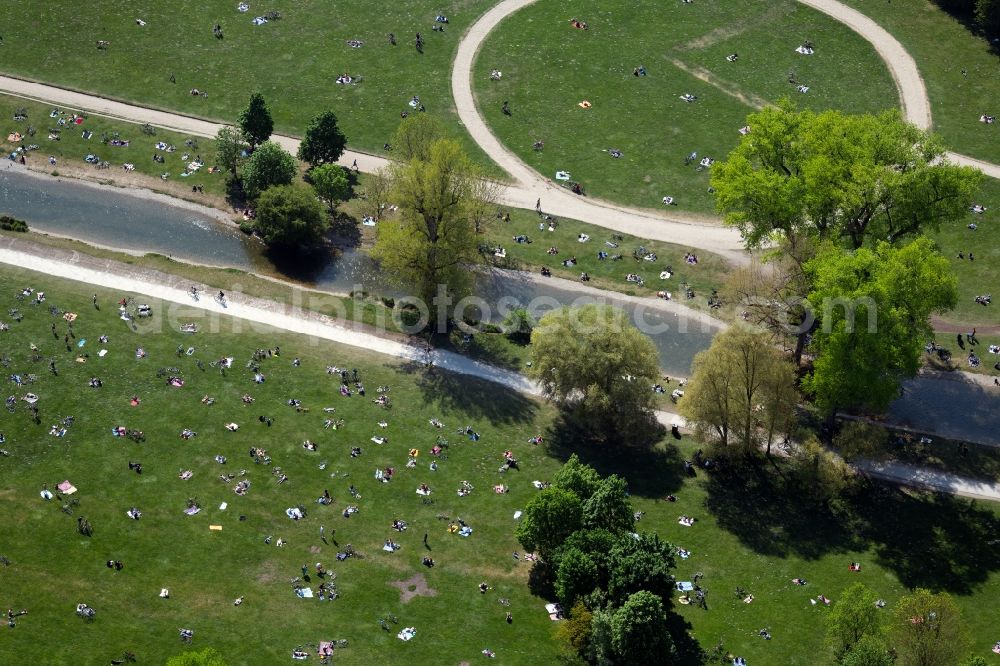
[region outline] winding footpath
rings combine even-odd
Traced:
[[[574,219],[646,239],[661,241],[720,254],[733,263],[742,264],[748,260],[737,231],[718,225],[707,225],[668,219],[651,212],[630,209],[606,202],[600,202],[551,189],[551,186],[515,183],[504,187],[500,199],[502,204],[513,207],[533,209],[537,200],[541,198],[544,209],[557,216]],[[83,110],[99,115],[134,123],[145,123],[165,129],[207,138],[214,137],[224,125],[185,115],[131,104],[46,84],[0,75],[0,92],[35,101]],[[356,162],[359,170],[370,173],[389,166],[389,160],[370,154],[348,150],[340,159],[341,166],[350,167]],[[298,150],[299,142],[297,138],[281,135],[272,135],[271,139],[293,154]]]
[[[621,206],[610,202],[577,196],[541,176],[502,144],[492,132],[476,106],[473,84],[473,67],[477,53],[493,29],[507,17],[538,0],[502,0],[477,20],[464,34],[458,46],[452,70],[452,91],[459,120],[488,156],[509,173],[514,182],[502,189],[501,201],[504,205],[530,209],[539,201],[546,212],[644,238],[677,244],[717,253],[738,264],[748,260],[736,231],[704,220]],[[836,0],[797,0],[844,24],[873,45],[891,73],[898,89],[905,118],[924,130],[932,127],[932,116],[927,91],[916,63],[900,42],[872,19]],[[213,137],[223,125],[189,116],[116,101],[101,96],[6,76],[0,76],[0,92],[45,103],[71,107],[130,122],[143,123],[196,136]],[[361,171],[372,172],[388,166],[389,161],[382,157],[355,151],[347,151],[340,161],[345,166],[356,164]],[[1000,179],[1000,166],[954,153],[947,155],[955,163],[977,167],[990,176]],[[294,137],[275,135],[273,139],[292,154],[297,151],[299,141]]]
[[[492,382],[523,394],[538,397],[543,393],[537,383],[517,373],[494,367],[448,351],[436,350],[429,352],[422,347],[410,344],[400,336],[387,337],[373,334],[360,325],[351,326],[338,323],[326,316],[291,306],[231,293],[225,308],[207,296],[195,302],[187,291],[190,283],[176,276],[140,269],[120,263],[39,246],[14,239],[0,239],[0,262],[39,272],[49,276],[68,279],[159,300],[155,307],[161,316],[151,321],[155,325],[178,325],[182,322],[197,322],[207,330],[215,330],[222,315],[246,322],[308,336],[314,340],[339,343],[425,366],[430,362],[435,368]],[[992,484],[902,463],[883,463],[860,461],[854,465],[860,472],[894,483],[985,500],[1000,501],[1000,484]],[[656,418],[664,425],[686,425],[681,417],[674,413],[659,411]]]

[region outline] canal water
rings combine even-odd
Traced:
[[[0,213],[27,221],[33,230],[59,235],[132,253],[159,253],[190,262],[274,274],[275,270],[259,242],[241,233],[237,227],[202,211],[121,190],[94,186],[83,182],[39,176],[14,169],[0,169]],[[665,372],[688,376],[693,356],[709,345],[717,327],[658,308],[652,300],[647,308],[607,292],[599,299],[622,308],[655,343]],[[478,307],[484,318],[498,323],[514,305],[529,306],[537,315],[556,307],[593,301],[595,297],[583,291],[533,281],[513,272],[493,271],[477,280]],[[400,290],[386,284],[378,267],[366,254],[350,249],[316,267],[307,274],[291,276],[305,286],[344,294],[360,288],[371,293],[401,296]],[[475,313],[475,303],[468,313]]]

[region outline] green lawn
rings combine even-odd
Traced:
[[[31,384],[8,392],[39,394],[40,424],[33,424],[23,402],[2,420],[7,456],[0,457],[7,513],[2,550],[6,605],[29,610],[0,646],[0,662],[20,662],[59,637],[59,652],[48,651],[46,663],[100,663],[132,649],[144,664],[181,652],[178,627],[195,629],[194,647],[216,646],[233,664],[279,663],[294,646],[339,637],[350,641],[337,663],[479,663],[483,647],[495,650],[501,663],[554,663],[551,623],[527,588],[528,566],[513,561],[512,513],[533,496],[532,479],[548,479],[576,443],[568,440],[549,408],[491,385],[443,374],[429,376],[384,357],[245,324],[180,315],[164,326],[168,307],[153,300],[154,316],[131,331],[112,306],[121,294],[98,289],[100,312],[89,303],[93,288],[5,266],[0,273],[5,374],[38,375]],[[957,595],[980,653],[993,643],[991,602],[997,596],[999,557],[984,544],[1000,527],[992,508],[963,501],[872,489],[840,504],[837,512],[812,510],[776,485],[773,473],[681,479],[680,462],[697,445],[687,440],[647,454],[584,451],[584,458],[605,473],[625,473],[637,508],[647,513],[637,527],[655,531],[693,554],[676,569],[680,581],[701,570],[710,610],[676,606],[704,647],[719,643],[753,663],[810,664],[828,662],[822,639],[824,608],[807,602],[821,592],[835,601],[845,586],[862,579],[890,604],[911,585],[946,589]],[[289,582],[318,560],[334,572],[341,597],[332,603],[297,599]],[[328,364],[359,369],[369,396],[337,396],[338,379],[324,372]],[[389,583],[421,573],[438,595],[403,603]],[[79,488],[66,514],[36,493],[65,479]],[[267,382],[255,385],[245,364],[252,349],[279,346],[282,354],[260,362]],[[78,313],[71,342],[88,341],[67,353],[62,338],[66,323],[49,312],[50,305]],[[247,497],[238,497],[217,475],[245,469],[252,484]],[[430,448],[439,434],[451,441],[437,472],[427,469]],[[475,529],[469,540],[448,533],[442,516],[461,517]],[[499,475],[496,470],[507,447],[518,453],[523,471]],[[371,403],[375,386],[391,385],[392,408],[384,411]],[[194,364],[226,355],[236,358],[226,375]],[[42,306],[13,298],[27,284],[47,292]],[[111,436],[114,425],[145,431],[144,444]],[[257,465],[246,454],[251,445],[266,448],[274,466]],[[49,426],[70,415],[75,418],[65,438],[48,436]],[[72,614],[79,601],[97,608],[97,619],[89,624]],[[391,484],[378,484],[370,474],[388,464],[399,470]],[[366,557],[336,563],[334,554],[349,542]],[[204,332],[184,336],[173,329],[177,321],[201,322]],[[432,485],[434,504],[425,506],[413,491],[421,481]],[[421,567],[423,532],[428,533],[435,569]],[[84,515],[95,528],[90,539],[75,533],[76,518]],[[404,626],[416,626],[417,638],[404,644],[392,635]],[[302,522],[286,519],[283,509],[302,504],[307,512]],[[476,443],[454,432],[469,423],[483,436]],[[168,387],[160,367],[186,380],[182,388]],[[732,592],[740,584],[757,599],[746,606]],[[405,469],[408,448],[420,448],[417,469]],[[476,486],[469,498],[452,494],[463,479]],[[499,598],[510,598],[514,624],[507,626]],[[400,620],[384,633],[376,620],[391,613]],[[406,519],[411,527],[399,535],[389,528],[393,518]],[[336,500],[330,508],[313,502],[326,488]],[[189,497],[202,505],[198,516],[182,514]],[[380,549],[390,536],[404,547],[392,555]],[[676,525],[680,513],[699,518],[693,529]],[[337,432],[322,428],[326,417],[346,420]],[[548,445],[532,448],[526,439],[544,433]],[[138,523],[124,516],[131,505],[144,511]],[[121,573],[105,569],[108,558],[125,562]],[[349,520],[340,513],[349,502],[361,507]],[[766,625],[775,639],[765,643],[755,632]],[[290,480],[279,485],[272,468],[279,465]],[[185,426],[199,433],[186,442],[177,435]],[[507,483],[511,493],[496,496],[490,486]],[[192,356],[174,354],[177,345],[196,347]],[[475,589],[482,579],[495,587],[485,596]],[[847,573],[850,561],[862,561],[862,574]],[[285,402],[297,398],[309,411],[297,412]],[[127,469],[129,460],[143,463],[141,476]],[[105,381],[99,390],[86,387],[93,375]],[[790,585],[793,576],[811,581],[805,589]],[[368,439],[381,433],[390,440],[379,447]],[[301,448],[306,438],[318,444],[315,454]],[[258,414],[274,418],[271,429],[258,422]],[[441,418],[448,427],[438,431],[427,421]],[[48,373],[47,360],[56,359],[58,376]],[[172,590],[169,601],[157,597],[162,586]],[[256,398],[252,407],[241,404],[244,392]],[[230,420],[242,426],[236,433],[222,428]],[[677,504],[661,501],[667,492],[679,496]],[[329,546],[320,541],[319,525],[325,525]],[[357,501],[347,494],[351,483],[361,492]],[[16,323],[8,308],[18,308],[24,319]],[[363,447],[359,459],[348,455],[351,446]],[[206,393],[217,401],[209,407],[199,401]],[[182,469],[194,472],[190,481],[177,478]],[[32,362],[30,344],[37,345],[39,360]],[[137,345],[149,355],[136,360]]]
[[[140,125],[83,113],[84,121],[78,125],[71,121],[72,116],[81,114],[76,110],[31,102],[12,96],[0,95],[0,142],[5,156],[20,147],[36,145],[36,149],[27,152],[26,159],[35,167],[49,172],[64,173],[93,172],[92,177],[122,182],[127,181],[138,175],[156,179],[156,187],[173,195],[199,200],[205,196],[190,192],[191,186],[198,185],[204,188],[205,195],[220,201],[226,194],[226,176],[222,171],[209,172],[215,161],[214,140],[188,136],[156,128],[153,135],[143,133]],[[111,164],[108,169],[100,169],[84,160],[90,153]],[[188,165],[200,156],[204,166],[187,176],[182,176]],[[15,120],[15,112],[21,110],[28,112],[26,120]],[[172,152],[155,148],[159,142],[175,148]],[[128,146],[116,146],[109,143],[115,139],[128,142]],[[125,172],[122,167],[126,162],[134,165],[134,172]],[[16,142],[10,140],[10,134],[20,134],[22,138]],[[164,158],[164,163],[154,162],[153,155]],[[51,165],[47,159],[51,156],[56,158],[56,165]],[[59,112],[55,118],[50,115],[55,109]],[[85,138],[85,133],[91,133],[90,139]],[[162,174],[169,174],[168,178],[162,179]]]
[[[375,13],[367,0],[342,0],[334,4],[321,0],[276,0],[266,5],[250,2],[250,13],[238,13],[236,1],[225,0],[134,3],[123,0],[96,0],[83,6],[64,2],[33,3],[18,7],[6,3],[0,8],[5,72],[102,95],[232,123],[254,90],[262,91],[274,116],[277,131],[300,135],[311,117],[329,109],[335,110],[352,147],[379,153],[398,124],[401,110],[412,111],[407,103],[414,94],[460,138],[471,155],[483,156],[457,125],[450,92],[450,67],[460,34],[491,4],[490,0],[404,0],[380,6]],[[280,11],[282,18],[259,27],[251,19],[270,10]],[[450,21],[444,32],[432,32],[436,14],[444,13]],[[337,85],[336,78],[344,73],[363,78],[358,85]],[[413,36],[419,31],[424,38],[424,54],[416,53]],[[105,53],[95,48],[98,39],[111,42]],[[225,38],[215,39],[212,27],[220,23]],[[363,40],[362,48],[350,48],[348,40]],[[209,97],[191,96],[191,89],[206,91]],[[386,36],[393,32],[398,44],[391,47]]]
[[[868,15],[896,37],[914,58],[926,85],[931,102],[934,126],[953,150],[992,162],[1000,161],[1000,125],[986,125],[978,121],[981,114],[1000,115],[1000,59],[985,40],[969,31],[961,22],[942,10],[933,2],[908,2],[882,3],[863,0],[842,0],[847,4]],[[962,75],[962,69],[967,70],[967,76]]]
[[[567,170],[590,194],[646,207],[662,207],[661,198],[672,195],[681,211],[713,213],[715,200],[708,191],[709,169],[699,170],[697,162],[685,167],[684,158],[694,150],[700,158],[724,159],[739,138],[738,130],[754,107],[788,95],[805,108],[838,108],[853,112],[872,112],[899,105],[893,81],[871,46],[842,25],[791,0],[732,3],[601,3],[587,0],[570,8],[559,3],[537,3],[507,18],[488,39],[475,64],[475,82],[480,108],[501,140],[531,166],[552,180],[557,170]],[[801,95],[787,82],[791,70],[810,91]],[[798,54],[793,49],[810,39],[817,49],[811,57]],[[588,31],[572,28],[571,17],[588,22]],[[633,77],[633,68],[644,65],[649,75]],[[510,101],[511,117],[501,114],[503,100]],[[699,97],[693,104],[679,99],[684,93]],[[490,81],[493,68],[502,71],[501,81]],[[608,149],[622,150],[621,159],[609,157]],[[544,140],[544,150],[535,152],[531,144]],[[577,106],[584,99],[594,104],[589,110]],[[726,55],[736,52],[738,61],[727,62]]]
[[[968,213],[962,220],[945,225],[930,236],[938,243],[941,253],[950,259],[958,280],[959,296],[957,307],[943,317],[946,321],[968,327],[1000,324],[1000,283],[997,278],[1000,265],[1000,181],[985,177],[981,195],[975,203],[980,203],[986,207],[986,212],[982,214]],[[975,296],[991,293],[994,297],[993,304],[985,307],[975,302]],[[970,251],[975,256],[974,261],[969,260]],[[968,228],[969,223],[978,227],[974,230]],[[963,253],[965,259],[958,259],[959,252]]]
[[[280,663],[297,644],[339,637],[351,641],[338,663],[434,663],[441,655],[474,661],[487,646],[511,663],[552,662],[551,623],[526,585],[528,567],[513,560],[512,514],[534,493],[530,480],[551,474],[555,466],[526,441],[543,430],[551,410],[498,387],[441,374],[428,377],[385,357],[246,325],[236,334],[225,317],[216,323],[174,311],[176,321],[199,321],[206,332],[184,336],[164,320],[166,306],[151,300],[156,315],[133,332],[116,315],[117,293],[98,289],[100,312],[91,307],[89,287],[5,267],[2,276],[4,374],[38,375],[34,382],[10,393],[39,395],[40,425],[32,424],[24,402],[2,420],[9,457],[1,457],[7,513],[1,554],[12,562],[4,571],[6,605],[29,610],[0,646],[0,663],[15,663],[46,648],[46,663],[96,663],[133,649],[145,664],[181,651],[177,627],[195,629],[195,646],[216,646],[233,664]],[[331,603],[297,599],[288,581],[319,560],[336,573],[341,598]],[[339,377],[326,374],[327,364],[359,368],[368,396],[338,396]],[[44,483],[51,487],[68,478],[80,489],[68,514],[37,496]],[[438,595],[403,604],[390,582],[422,574]],[[253,349],[281,346],[281,356],[260,363],[268,381],[258,386],[245,366]],[[250,446],[262,446],[290,479],[279,486],[270,466],[256,465],[246,454]],[[245,469],[252,484],[247,497],[239,497],[217,476]],[[49,314],[50,305],[78,313],[70,353],[63,344],[64,320]],[[517,451],[526,471],[503,476],[496,472],[508,447]],[[442,515],[464,518],[476,531],[467,539],[448,534]],[[429,471],[430,448],[440,434],[451,442],[437,472]],[[42,306],[15,301],[13,294],[29,284],[48,295]],[[145,431],[142,445],[110,435],[115,424]],[[371,403],[377,385],[391,385],[392,409],[384,410]],[[47,435],[52,424],[70,415],[76,418],[64,439]],[[72,614],[77,602],[87,602],[99,612],[89,625]],[[391,484],[376,483],[371,472],[392,464],[399,472]],[[337,563],[334,555],[349,542],[366,557]],[[227,354],[236,357],[225,377],[207,363]],[[376,620],[390,612],[400,618],[391,635],[380,630]],[[76,534],[77,516],[85,516],[95,527],[91,539]],[[413,491],[421,481],[431,484],[433,504],[425,505]],[[170,368],[187,383],[171,389],[157,369]],[[404,626],[417,626],[417,638],[406,644],[393,635]],[[475,444],[454,430],[469,423],[483,436]],[[303,504],[307,518],[293,523],[283,510]],[[197,498],[203,511],[194,517],[183,514],[187,498]],[[454,492],[466,478],[476,487],[471,497],[459,498]],[[421,449],[417,469],[404,468],[410,447]],[[389,528],[394,517],[408,520],[410,528],[400,535]],[[391,556],[380,547],[391,536],[404,548]],[[510,598],[515,625],[505,624],[502,597]],[[314,503],[326,488],[336,500],[330,508]],[[340,431],[323,429],[326,417],[346,420]],[[118,573],[105,569],[106,559],[121,559],[126,567]],[[124,516],[131,505],[144,512],[138,523]],[[193,356],[175,356],[177,345],[196,347]],[[351,502],[361,511],[347,520],[340,513]],[[475,588],[482,579],[496,587],[486,596]],[[420,566],[425,552],[438,562],[433,570]],[[310,411],[298,412],[285,402],[297,398]],[[199,434],[187,442],[178,436],[186,426]],[[511,486],[506,496],[491,491],[499,481]],[[129,460],[143,463],[141,476],[127,469]],[[319,444],[315,454],[301,448],[307,438]],[[7,308],[18,308],[25,318],[16,324]],[[101,389],[87,388],[94,375],[105,381]],[[270,429],[257,421],[260,414],[275,419]],[[438,417],[448,425],[440,431],[427,422]],[[381,447],[368,440],[377,434],[389,437]],[[320,542],[319,526],[324,524],[330,545]],[[257,399],[251,407],[241,403],[244,392]],[[361,492],[359,501],[347,494],[351,483]],[[38,345],[40,360],[31,362],[31,344]],[[229,421],[241,424],[238,433],[222,428]],[[363,456],[350,458],[351,446],[362,446]],[[206,393],[217,400],[211,407],[199,402]],[[162,586],[171,590],[170,600],[157,598]],[[56,359],[58,376],[49,373],[48,359]],[[177,478],[181,470],[194,471],[190,481]],[[146,349],[147,358],[135,359],[136,346]],[[45,645],[59,635],[59,652]],[[236,609],[231,601],[243,594],[246,602]],[[128,405],[132,394],[141,398],[138,408]],[[212,459],[220,453],[229,459],[223,466]],[[51,336],[50,323],[57,323],[59,338]],[[426,531],[432,551],[421,545]],[[73,362],[86,351],[87,363]]]
[[[556,276],[577,280],[583,271],[592,277],[590,284],[595,287],[637,296],[655,296],[657,291],[668,291],[680,302],[707,310],[707,299],[712,289],[721,287],[730,266],[721,256],[699,251],[697,264],[688,264],[683,256],[691,249],[677,245],[640,239],[574,220],[560,220],[554,231],[539,228],[539,218],[533,211],[513,210],[510,223],[498,222],[491,227],[487,236],[491,245],[506,249],[507,262],[500,262],[537,272],[541,266],[549,267]],[[694,300],[683,299],[680,284],[690,284],[696,295]],[[656,255],[656,261],[636,260],[635,255],[640,248]],[[625,280],[628,273],[638,274],[645,282],[644,288]],[[658,275],[669,267],[674,271],[669,279],[661,280]],[[577,260],[575,267],[564,267],[562,262],[575,256]],[[532,243],[517,243],[512,238],[524,235]],[[578,239],[581,233],[591,238],[582,244]],[[603,251],[610,256],[601,261],[597,255]],[[558,254],[548,255],[549,248],[557,248]],[[610,258],[616,255],[623,255],[618,261]],[[616,243],[619,247],[610,247],[609,243]]]
[[[988,543],[1000,527],[996,505],[875,486],[850,499],[836,500],[834,510],[810,510],[798,494],[781,490],[774,470],[769,467],[743,475],[721,473],[686,481],[676,492],[677,503],[649,500],[636,502],[647,514],[638,526],[658,529],[660,535],[693,553],[688,560],[678,560],[677,579],[687,581],[696,570],[705,574],[701,584],[708,589],[708,610],[677,605],[703,647],[710,650],[721,641],[727,650],[745,657],[749,664],[834,664],[830,651],[824,645],[824,619],[831,608],[808,601],[822,594],[836,602],[846,587],[861,581],[887,602],[886,615],[892,612],[893,603],[915,586],[947,591],[955,595],[973,643],[973,653],[987,657],[995,639],[996,594],[1000,591],[1000,558]],[[693,528],[682,527],[675,522],[682,513],[698,518]],[[755,596],[753,603],[746,604],[734,594],[739,585]],[[756,633],[766,627],[774,638],[767,642]],[[848,571],[850,562],[862,563],[859,574]],[[793,577],[807,580],[805,587],[792,584]]]

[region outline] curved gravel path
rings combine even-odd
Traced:
[[[502,188],[501,203],[508,206],[533,209],[540,196],[544,210],[554,215],[578,220],[637,237],[682,245],[694,249],[716,252],[734,263],[744,263],[748,260],[737,231],[715,224],[708,225],[674,222],[650,212],[634,211],[607,203],[594,201],[556,190],[549,193],[516,183]],[[223,125],[181,114],[139,106],[54,86],[0,75],[0,92],[36,101],[84,110],[103,116],[136,123],[145,123],[194,136],[213,137]],[[339,162],[348,168],[356,161],[360,171],[373,172],[390,165],[388,159],[355,151],[346,151]],[[299,140],[290,136],[272,135],[271,139],[293,154],[297,152]],[[481,131],[472,135],[478,142],[481,138]]]
[[[745,263],[748,259],[736,231],[702,219],[631,208],[604,201],[576,196],[541,176],[500,143],[477,110],[472,84],[472,72],[476,54],[491,31],[506,17],[538,0],[502,0],[472,25],[461,38],[452,70],[452,90],[459,118],[473,138],[491,158],[511,175],[515,182],[502,190],[501,201],[504,205],[530,209],[540,200],[543,210],[557,216],[570,218],[636,236],[718,253],[737,263]],[[888,67],[896,83],[906,119],[922,128],[931,128],[932,118],[927,91],[914,60],[893,36],[869,17],[835,0],[798,0],[846,25],[872,44]],[[193,117],[119,102],[99,96],[0,75],[0,91],[33,100],[68,106],[127,121],[145,123],[197,136],[213,137],[222,125]],[[389,165],[385,158],[349,150],[340,161],[346,167],[356,162],[361,171],[372,172]],[[989,176],[1000,178],[1000,166],[954,153],[947,153],[952,162],[978,167]],[[273,139],[292,153],[298,149],[298,139],[276,134]]]

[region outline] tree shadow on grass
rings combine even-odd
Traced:
[[[499,384],[481,379],[436,368],[429,372],[424,364],[411,362],[392,367],[414,377],[426,404],[437,403],[450,410],[456,410],[464,412],[474,419],[486,419],[492,424],[504,424],[527,423],[534,420],[537,410],[537,404],[525,395]]]
[[[719,526],[737,537],[745,546],[758,553],[774,557],[794,555],[808,559],[815,559],[830,552],[845,551],[865,547],[861,538],[842,517],[841,512],[834,512],[829,505],[809,503],[774,471],[755,463],[742,468],[731,465],[725,465],[711,474],[706,484],[707,492],[706,507],[716,519]]]
[[[854,509],[864,524],[864,537],[873,544],[877,564],[895,572],[903,585],[909,588],[919,587],[956,594],[969,594],[1000,567],[1000,550],[988,543],[1000,536],[1000,520],[995,513],[969,500],[945,494],[921,492],[874,483],[854,500]]]
[[[679,450],[669,441],[664,440],[664,430],[659,424],[649,423],[637,429],[637,433],[619,440],[610,439],[603,433],[595,433],[582,423],[571,412],[562,411],[549,428],[545,436],[546,448],[550,454],[564,462],[574,453],[585,463],[593,467],[603,476],[617,474],[627,480],[630,494],[648,498],[661,498],[676,491],[683,482],[683,461]]]
[[[705,651],[695,638],[691,634],[692,624],[682,616],[674,612],[667,612],[667,628],[673,640],[676,649],[677,657],[675,663],[693,666],[705,663]]]

